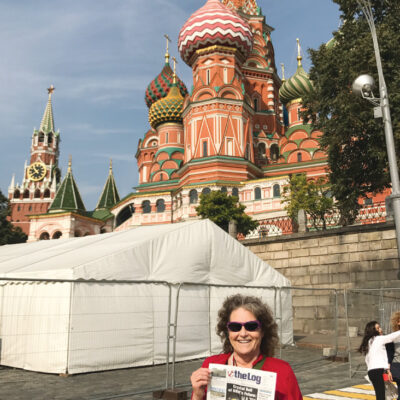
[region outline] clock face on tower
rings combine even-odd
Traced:
[[[33,181],[39,181],[43,179],[45,177],[46,173],[46,165],[40,162],[33,162],[28,168],[27,175],[28,173],[28,178]]]

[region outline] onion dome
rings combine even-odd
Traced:
[[[283,79],[283,83],[279,91],[280,100],[283,104],[287,104],[291,101],[302,97],[313,89],[312,83],[308,75],[303,68],[301,62],[302,58],[300,54],[300,46],[298,42],[298,47],[299,51],[297,59],[299,64],[295,73],[291,78],[287,80]]]
[[[182,123],[182,117],[183,105],[184,99],[178,87],[177,83],[173,83],[173,84],[167,96],[157,101],[151,105],[149,112],[149,120],[150,124],[154,129],[158,126],[163,123],[171,122]]]
[[[214,45],[220,45],[237,48],[246,59],[252,48],[253,39],[250,26],[235,12],[231,10],[217,0],[208,0],[206,4],[192,15],[183,26],[179,34],[178,47],[182,58],[189,66],[193,55],[198,49],[202,49]]]
[[[145,97],[145,101],[149,109],[153,103],[162,98],[166,96],[169,92],[173,84],[173,72],[168,62],[166,62],[161,72],[148,86],[146,90]],[[189,93],[184,83],[177,77],[177,85],[182,96],[184,97]]]

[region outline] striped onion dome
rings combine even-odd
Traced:
[[[151,105],[149,112],[149,120],[150,124],[155,130],[157,126],[163,123],[172,122],[182,123],[182,117],[183,105],[184,99],[176,83],[174,83],[171,88],[167,96],[157,101]]]
[[[250,27],[238,14],[216,0],[208,0],[206,4],[192,15],[183,26],[179,34],[178,46],[182,59],[190,66],[191,59],[196,50],[205,48],[214,45],[220,45],[237,48],[246,58],[252,49],[253,38]]]
[[[151,105],[160,99],[165,97],[169,92],[173,84],[173,72],[170,66],[169,62],[166,62],[161,72],[148,86],[145,93],[145,102],[150,109]],[[188,93],[188,91],[184,83],[177,77],[177,84],[181,94],[184,98]]]
[[[301,62],[301,58],[297,60],[299,60],[297,69],[294,75],[289,79],[283,82],[279,92],[280,99],[283,104],[286,104],[293,100],[300,98],[311,91],[313,87],[308,75],[303,68]]]

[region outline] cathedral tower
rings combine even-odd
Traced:
[[[58,165],[60,135],[59,131],[55,130],[51,98],[54,88],[52,84],[48,90],[48,99],[41,123],[39,129],[33,131],[30,153],[30,160],[29,165],[25,162],[24,173],[21,184],[15,182],[14,176],[8,190],[8,194],[11,206],[11,222],[15,225],[20,227],[27,235],[29,232],[29,215],[34,214],[46,213],[55,195],[60,179],[60,172]]]

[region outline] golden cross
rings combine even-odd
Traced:
[[[175,57],[171,58],[173,59],[174,66],[173,67],[173,83],[176,83],[176,67],[177,61]]]

